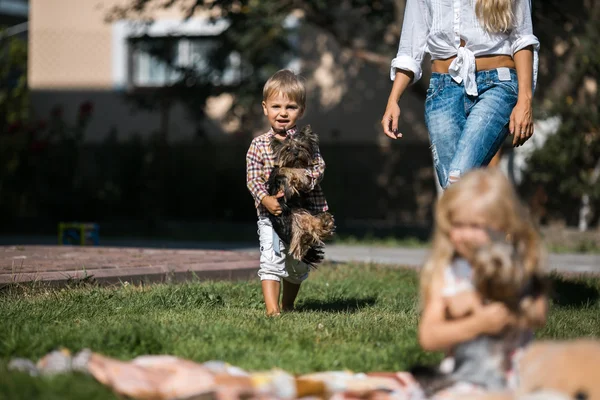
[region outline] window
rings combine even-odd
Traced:
[[[12,16],[16,17],[27,18],[29,10],[29,0],[0,0],[0,14]]]
[[[242,68],[240,55],[234,52],[224,53],[218,36],[201,36],[191,37],[185,36],[153,37],[146,36],[142,37],[129,39],[129,82],[132,87],[160,87],[182,82],[186,85],[191,86],[200,83],[207,83],[218,86],[227,86],[234,85],[241,80]]]

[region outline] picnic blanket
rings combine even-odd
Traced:
[[[418,394],[418,387],[407,373],[380,372],[358,373],[350,371],[333,371],[319,372],[301,375],[293,375],[281,369],[250,372],[222,361],[215,360],[200,363],[169,355],[143,355],[128,361],[124,361],[102,355],[87,349],[75,354],[66,349],[60,349],[49,353],[36,362],[21,358],[13,359],[9,364],[9,369],[22,371],[37,376],[76,372],[92,375],[99,382],[109,387],[117,394],[136,399],[216,399],[221,400],[246,399],[384,399],[407,400]]]

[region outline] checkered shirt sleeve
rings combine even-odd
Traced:
[[[318,148],[315,154],[312,168],[308,169],[307,172],[308,176],[310,176],[312,181],[311,190],[313,190],[322,180],[324,176],[326,164]]]
[[[264,175],[265,162],[264,161],[266,153],[264,145],[260,142],[256,140],[253,140],[248,150],[246,157],[246,179],[247,187],[255,201],[256,206],[260,205],[263,198],[268,195],[265,184],[266,183],[266,179]]]
[[[318,213],[328,211],[329,208],[323,191],[320,186],[320,184],[323,179],[326,165],[319,149],[317,149],[314,156],[313,166],[307,170],[307,174],[311,179],[311,191],[307,194],[311,205],[311,211]]]

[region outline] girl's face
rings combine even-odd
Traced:
[[[488,233],[488,229],[495,229],[495,227],[491,226],[483,215],[467,207],[461,207],[453,217],[451,223],[449,238],[457,254],[462,257],[469,257],[476,248],[490,242],[490,237]]]

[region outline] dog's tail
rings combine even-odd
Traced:
[[[290,246],[291,253],[294,258],[301,260],[313,268],[324,260],[324,241],[332,237],[335,230],[335,226],[333,216],[326,212],[313,215],[306,211],[301,211],[292,213],[293,223],[295,227]]]

